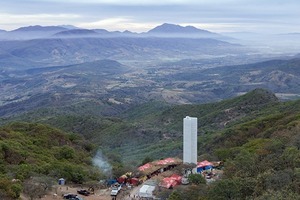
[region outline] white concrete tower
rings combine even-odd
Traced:
[[[183,163],[192,163],[197,164],[197,118],[193,117],[185,116],[187,117],[183,119]]]

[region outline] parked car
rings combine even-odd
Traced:
[[[90,194],[90,192],[86,190],[82,189],[83,190],[77,190],[77,193],[82,195],[89,196]]]
[[[119,183],[115,183],[112,187],[111,194],[111,196],[117,196],[117,195],[121,189],[122,187]]]
[[[75,200],[85,200],[76,194],[67,193],[69,194],[64,194],[63,197],[64,199]]]

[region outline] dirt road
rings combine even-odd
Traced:
[[[77,190],[81,189],[83,188],[78,188],[67,186],[60,186],[58,187],[50,193],[49,193],[40,199],[43,200],[61,200],[63,199],[63,195],[68,193],[77,194]],[[110,195],[110,189],[100,189],[102,190],[97,190],[96,189],[95,194],[89,195],[90,196],[78,195],[81,197],[85,200],[112,200],[111,196]],[[23,200],[28,200],[30,199],[22,195],[21,198]]]
[[[63,199],[63,195],[68,193],[77,194],[77,190],[83,189],[87,188],[73,187],[65,185],[63,186],[58,186],[50,193],[49,193],[40,199],[43,200],[61,200]],[[88,196],[80,195],[78,196],[82,197],[85,200],[112,200],[112,198],[110,195],[111,190],[112,189],[109,188],[105,189],[96,190],[94,194]],[[138,193],[139,187],[127,188],[124,186],[118,196],[116,200],[134,200]],[[24,200],[28,200],[30,199],[26,197],[22,195],[21,194],[21,199]]]

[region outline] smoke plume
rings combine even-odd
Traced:
[[[112,167],[109,163],[106,157],[105,157],[101,151],[102,150],[98,150],[94,158],[93,157],[93,162],[94,166],[95,166],[99,167],[102,172],[108,177],[111,177],[112,175]]]

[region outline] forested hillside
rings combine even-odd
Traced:
[[[38,109],[13,118],[3,119],[3,123],[12,119],[22,121],[45,123],[63,130],[67,132],[71,132],[79,134],[92,141],[106,152],[119,154],[124,161],[137,160],[141,161],[146,156],[152,157],[157,159],[167,156],[176,156],[181,153],[182,125],[182,119],[186,116],[194,116],[198,118],[199,124],[198,131],[200,135],[210,135],[218,130],[222,130],[235,124],[252,119],[270,112],[272,107],[281,105],[275,95],[268,90],[257,89],[244,95],[235,98],[208,104],[182,105],[172,106],[162,102],[152,101],[145,104],[138,105],[131,109],[123,111],[121,115],[113,117],[100,116],[97,112],[100,106],[95,102],[83,102],[79,104],[70,105],[60,109],[52,108],[42,109]]]
[[[16,122],[0,127],[0,155],[1,159],[0,168],[0,198],[3,199],[17,198],[21,191],[28,194],[28,196],[35,195],[41,195],[51,188],[53,184],[57,182],[59,178],[64,177],[68,183],[81,183],[93,180],[98,180],[102,176],[100,170],[92,166],[92,157],[95,151],[95,146],[91,143],[83,139],[80,135],[72,134],[67,134],[50,126],[41,124]]]
[[[205,185],[201,184],[187,191],[185,188],[179,188],[173,192],[169,199],[218,199],[222,200],[231,199],[255,199],[259,200],[268,199],[300,199],[300,100],[296,101],[274,104],[257,110],[253,113],[249,112],[247,117],[243,120],[221,130],[205,135],[198,137],[198,143],[199,149],[198,154],[200,159],[220,160],[224,161],[224,174],[221,180],[209,185]]]

